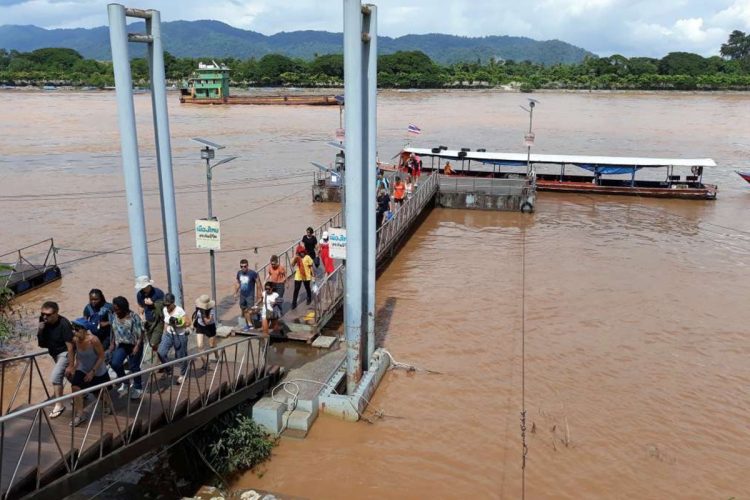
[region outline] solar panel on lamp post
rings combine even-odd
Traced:
[[[201,158],[206,161],[207,194],[208,208],[208,220],[214,220],[212,205],[212,172],[215,167],[232,161],[238,158],[237,156],[232,156],[224,158],[212,165],[211,160],[215,158],[215,150],[222,149],[226,147],[201,138],[192,138],[191,140],[204,146],[201,150]],[[216,303],[216,309],[214,317],[218,319],[218,308],[219,302],[216,289],[215,254],[215,250],[209,249],[210,259],[211,289],[212,298]]]

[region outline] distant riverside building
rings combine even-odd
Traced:
[[[194,99],[221,99],[229,96],[229,75],[230,69],[226,66],[213,62],[210,64],[199,63],[198,68],[187,82],[187,88],[183,88],[182,95],[189,95]]]

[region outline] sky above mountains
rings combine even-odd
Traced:
[[[372,0],[378,7],[379,34],[396,37],[407,34],[440,33],[468,36],[502,35],[523,36],[539,40],[560,39],[603,56],[617,53],[627,56],[661,57],[672,51],[696,52],[705,56],[716,55],[732,30],[750,31],[750,0],[526,0],[522,2],[515,0]],[[282,31],[309,30],[343,31],[342,2],[337,0],[140,0],[126,6],[161,10],[163,21],[213,19],[238,27],[269,35]],[[113,0],[0,0],[0,24],[34,25],[45,28],[89,28],[107,24],[107,4]]]

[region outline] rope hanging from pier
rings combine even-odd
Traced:
[[[520,414],[520,425],[522,445],[522,459],[521,463],[522,475],[522,491],[521,498],[525,499],[526,486],[525,475],[528,448],[526,440],[526,417],[525,392],[525,252],[526,230],[525,225],[521,227],[522,235],[522,268],[521,299],[522,310],[521,313],[521,343],[522,393],[522,406]]]

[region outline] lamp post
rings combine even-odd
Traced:
[[[215,158],[215,150],[222,149],[226,147],[201,138],[192,138],[192,140],[204,146],[201,150],[201,159],[205,160],[206,164],[207,195],[208,207],[208,220],[214,220],[212,205],[212,170],[216,167],[234,160],[239,157],[235,156],[226,157],[212,165],[211,160]],[[216,287],[215,256],[215,250],[209,249],[210,257],[211,291],[212,297],[216,302],[216,312],[215,317],[218,317],[218,307],[219,301],[217,296]]]
[[[535,106],[539,101],[528,97],[529,105],[529,109],[523,106],[519,106],[529,113],[529,128],[528,132],[525,137],[525,141],[527,146],[527,178],[530,178],[532,170],[531,169],[530,157],[531,147],[533,145],[535,137],[532,131],[533,115],[533,111]]]

